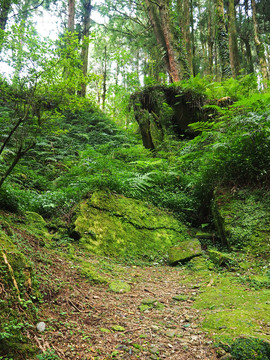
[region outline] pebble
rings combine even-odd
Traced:
[[[166,332],[166,335],[171,338],[173,338],[175,335],[175,331],[170,330]]]
[[[45,330],[46,326],[47,325],[43,322],[39,322],[36,327],[38,331],[43,332]]]
[[[151,347],[149,351],[150,351],[150,353],[154,354],[158,354],[159,353],[159,349],[157,347],[153,346],[154,347]]]

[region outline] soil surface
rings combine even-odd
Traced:
[[[40,315],[40,320],[46,324],[46,330],[42,332],[35,331],[31,336],[42,352],[52,348],[60,359],[84,360],[99,359],[149,359],[190,360],[194,359],[213,360],[217,358],[210,339],[200,329],[201,316],[200,312],[191,306],[200,289],[194,284],[185,285],[181,283],[183,276],[181,269],[163,266],[143,267],[135,266],[123,267],[122,280],[131,285],[131,290],[125,293],[116,293],[110,290],[108,284],[100,285],[93,285],[79,273],[79,269],[73,262],[54,255],[49,265],[39,264],[39,270],[49,280],[41,286],[44,293],[44,302],[41,306]],[[50,279],[53,279],[53,287]]]

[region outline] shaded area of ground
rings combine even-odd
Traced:
[[[54,349],[56,354],[62,359],[152,359],[194,359],[215,360],[216,356],[210,341],[198,326],[201,320],[200,311],[192,308],[192,304],[199,290],[196,283],[189,285],[181,285],[182,269],[159,266],[155,267],[143,267],[131,266],[122,268],[121,278],[132,286],[128,293],[116,293],[108,290],[108,285],[94,285],[82,278],[76,266],[69,260],[65,260],[54,254],[51,263],[45,266],[39,265],[43,278],[48,278],[48,283],[41,284],[44,295],[44,303],[41,307],[40,320],[45,322],[47,326],[45,332],[34,335],[34,339],[41,350]],[[58,288],[50,288],[50,279],[54,279],[54,284],[58,284]]]

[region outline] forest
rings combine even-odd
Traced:
[[[270,360],[270,26],[270,0],[0,0],[0,360],[107,360],[111,359],[192,360]]]

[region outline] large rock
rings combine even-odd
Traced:
[[[189,127],[189,124],[200,121],[207,121],[207,111],[203,106],[206,100],[203,96],[196,92],[177,86],[157,85],[147,87],[140,91],[135,93],[131,97],[131,102],[133,106],[135,118],[138,123],[142,138],[143,144],[146,148],[155,149],[166,139],[168,135],[174,135],[177,137],[193,137],[197,134]]]
[[[217,230],[222,243],[231,250],[237,250],[241,249],[260,256],[269,257],[270,251],[270,214],[269,210],[270,206],[270,193],[260,189],[255,190],[247,189],[232,191],[230,189],[223,189],[216,193],[212,206],[212,212]]]
[[[184,241],[169,249],[169,258],[168,260],[171,265],[174,265],[180,262],[181,263],[185,262],[191,259],[196,256],[202,255],[202,251],[200,242],[196,239],[192,239],[190,240]]]
[[[162,260],[166,255],[169,248],[174,245],[180,242],[190,238],[186,228],[183,224],[178,221],[171,215],[152,206],[147,205],[143,202],[108,192],[102,191],[97,191],[88,199],[82,202],[78,208],[75,215],[73,232],[77,234],[80,238],[80,243],[89,250],[94,253],[125,258],[129,260],[133,258],[143,258],[147,260]]]

